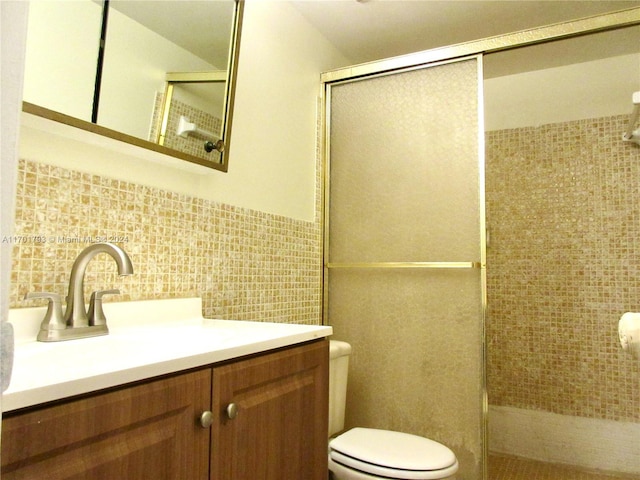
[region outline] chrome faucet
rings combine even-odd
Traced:
[[[64,319],[68,328],[80,328],[89,326],[89,318],[85,309],[84,294],[84,278],[87,266],[92,259],[99,253],[108,253],[115,261],[118,268],[118,275],[123,276],[133,274],[133,267],[129,257],[121,248],[116,245],[108,243],[97,243],[91,245],[83,250],[77,257],[72,267],[68,293],[66,300],[66,308]],[[93,302],[89,309],[92,310]],[[114,290],[109,293],[116,293]]]
[[[48,308],[41,325],[37,340],[47,342],[75,339],[108,334],[105,316],[102,307],[102,296],[109,294],[119,294],[119,290],[115,289],[93,292],[90,299],[89,312],[85,309],[84,294],[84,276],[89,263],[98,253],[107,253],[114,259],[117,265],[119,276],[134,274],[131,261],[126,252],[116,245],[108,243],[95,243],[84,249],[77,257],[72,267],[66,305],[66,310],[63,317],[60,295],[52,293],[27,293],[24,299],[47,298],[49,302]]]

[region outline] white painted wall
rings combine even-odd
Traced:
[[[628,113],[632,111],[631,94],[640,90],[640,54],[633,54],[513,75],[494,78],[485,81],[485,121],[486,131],[532,126]]]
[[[312,220],[314,216],[317,107],[317,99],[320,94],[320,76],[321,72],[349,64],[324,37],[319,34],[287,1],[248,0],[245,12],[230,155],[229,171],[225,178],[217,176],[208,183],[226,202],[304,220]]]
[[[27,7],[23,2],[6,2],[0,2],[0,210],[0,237],[14,233],[14,214],[18,149],[19,115],[23,86],[23,73],[26,37]],[[13,332],[11,325],[7,323],[9,306],[8,302],[10,278],[12,244],[0,241],[0,384],[2,392],[9,384],[13,359]]]
[[[350,63],[286,1],[270,0],[247,0],[245,7],[232,135],[230,144],[229,173],[223,173],[119,145],[75,131],[71,131],[33,119],[22,130],[21,155],[29,159],[128,180],[242,207],[309,221],[314,221],[315,205],[317,100],[320,93],[320,73]],[[137,160],[140,155],[147,161]]]

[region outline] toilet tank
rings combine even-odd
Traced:
[[[352,349],[350,344],[341,341],[331,340],[330,345],[329,384],[329,437],[343,430],[344,424],[348,370],[349,358]]]

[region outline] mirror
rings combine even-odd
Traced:
[[[24,111],[222,171],[227,171],[234,91],[242,16],[243,0],[197,1],[193,0],[32,0],[30,4],[24,90]],[[190,127],[179,132],[178,127]]]

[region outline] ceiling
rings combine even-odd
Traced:
[[[547,0],[540,1],[518,0],[496,1],[472,0],[297,0],[291,2],[300,13],[346,57],[350,60],[352,65],[390,57],[464,42],[618,10],[640,6],[640,1],[577,0],[569,1]]]
[[[502,1],[470,0],[293,0],[288,2],[347,58],[347,66],[479,39],[623,9],[640,7],[640,0],[506,0]],[[110,0],[112,6],[220,68],[226,63],[229,34],[232,21],[233,0],[188,1],[142,0]],[[563,42],[562,46],[550,44],[487,56],[485,72],[487,77],[513,73],[526,69],[547,68],[559,63],[572,63],[640,51],[640,26],[605,40],[588,37]],[[246,0],[248,10],[252,2],[267,2],[280,3],[286,0]],[[185,24],[190,28],[175,28]]]

